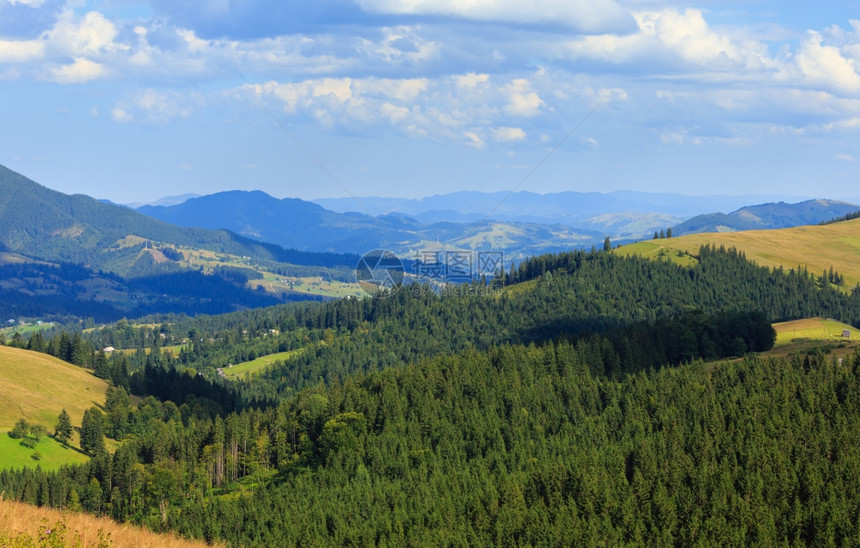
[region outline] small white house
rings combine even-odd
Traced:
[[[106,353],[109,353],[115,351],[115,348],[111,346],[107,346],[109,347],[106,347],[102,350]]]
[[[846,329],[845,328],[842,332],[842,337],[845,338],[850,338],[850,334],[851,334],[850,330]]]

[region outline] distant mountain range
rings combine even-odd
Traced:
[[[265,265],[270,271],[339,275],[342,271],[351,272],[359,256],[286,250],[274,244],[255,241],[224,230],[178,227],[146,216],[127,207],[106,203],[87,196],[63,194],[46,188],[0,165],[0,318],[92,318],[99,322],[157,313],[217,314],[242,308],[263,306],[310,297],[286,292],[251,291],[246,284],[250,276],[262,276],[249,268],[253,265]]]
[[[509,223],[492,220],[464,222],[438,221],[429,223],[398,213],[376,216],[355,212],[334,212],[314,203],[292,198],[278,199],[260,191],[228,191],[192,199],[174,206],[142,206],[138,211],[157,219],[187,227],[223,228],[248,237],[275,243],[285,247],[308,250],[336,252],[361,252],[381,248],[404,254],[432,245],[475,249],[479,248],[509,251],[515,256],[533,255],[542,252],[590,246],[602,241],[604,233],[593,229],[525,222]]]
[[[322,276],[349,282],[360,252],[387,248],[404,256],[428,249],[464,249],[504,251],[506,262],[542,253],[602,245],[606,235],[615,243],[651,238],[655,231],[674,226],[675,233],[788,227],[825,221],[858,210],[860,206],[829,200],[810,200],[798,204],[774,203],[743,207],[730,214],[710,214],[691,218],[688,212],[730,201],[727,197],[706,198],[632,192],[600,193],[561,193],[549,195],[465,192],[410,201],[396,212],[374,216],[363,212],[334,212],[318,204],[297,199],[278,199],[260,191],[232,191],[197,197],[178,196],[160,202],[174,205],[145,205],[136,210],[81,195],[68,195],[50,190],[0,165],[0,315],[32,317],[55,315],[105,319],[161,312],[215,313],[310,296],[269,284],[265,287],[250,281],[293,276]],[[392,205],[384,199],[358,199],[362,207]]]
[[[695,196],[627,191],[602,194],[570,192],[541,195],[528,192],[506,193],[460,192],[414,200],[400,200],[389,198],[359,198],[320,200],[315,203],[293,198],[277,199],[261,191],[229,191],[194,198],[171,206],[144,205],[137,211],[161,220],[186,227],[223,228],[244,236],[296,249],[336,252],[360,252],[381,248],[405,255],[431,246],[500,250],[515,259],[543,252],[602,244],[607,235],[616,243],[649,238],[656,232],[672,227],[676,234],[704,230],[742,230],[754,228],[778,228],[822,222],[860,208],[844,202],[812,200],[794,204],[779,203],[744,207],[729,215],[712,213],[715,208],[764,197]],[[685,220],[703,211],[708,213]]]
[[[632,234],[637,231],[620,226],[620,232],[605,229],[607,217],[617,215],[627,219],[657,218],[661,223],[674,218],[674,224],[696,215],[736,209],[754,203],[799,199],[775,195],[715,196],[692,196],[674,193],[656,193],[636,191],[616,191],[605,193],[572,191],[544,194],[528,192],[490,192],[463,191],[417,199],[405,199],[370,197],[319,199],[314,202],[330,210],[339,212],[356,211],[375,215],[397,213],[410,216],[424,223],[444,221],[457,222],[472,222],[484,219],[508,222],[528,222],[585,227],[611,234]],[[658,227],[667,225],[653,224]]]
[[[713,213],[696,216],[674,227],[673,234],[678,235],[705,232],[730,232],[761,229],[782,228],[821,223],[860,210],[858,205],[840,201],[818,199],[792,204],[780,202],[743,207],[729,214]]]
[[[189,193],[180,195],[163,197],[153,202],[141,202],[126,204],[122,204],[135,209],[136,209],[146,205],[161,206],[168,206],[180,204],[190,199],[201,196],[199,194]]]
[[[286,250],[276,245],[253,240],[224,230],[210,230],[177,226],[151,218],[127,207],[106,203],[84,195],[68,195],[51,190],[7,168],[0,166],[0,251],[17,252],[32,258],[76,264],[125,276],[142,276],[180,270],[171,260],[163,261],[151,242],[161,242],[174,246],[185,246],[265,260],[304,265],[353,264],[357,257],[342,257]]]

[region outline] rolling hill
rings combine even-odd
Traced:
[[[181,227],[145,216],[129,208],[78,195],[72,196],[50,190],[0,165],[0,316],[5,318],[58,319],[65,321],[70,317],[107,321],[156,313],[215,314],[243,308],[272,305],[285,300],[317,299],[321,296],[289,291],[274,292],[256,291],[247,283],[247,277],[261,277],[266,273],[298,277],[323,275],[340,280],[348,275],[359,259],[356,255],[306,252],[285,249],[277,245],[253,240],[228,231]]]
[[[85,410],[94,405],[103,405],[107,383],[81,368],[48,355],[27,350],[0,345],[0,430],[9,430],[19,418],[24,418],[30,422],[44,425],[51,432],[61,411],[64,407],[70,415],[74,425],[80,425]]]
[[[699,215],[691,226],[680,222],[693,215],[722,207],[736,207],[762,196],[731,197],[721,196],[698,197],[670,194],[631,192],[562,192],[550,194],[464,191],[412,200],[390,198],[324,199],[312,202],[291,198],[277,199],[261,191],[228,191],[194,198],[172,205],[145,205],[137,210],[154,218],[181,226],[228,230],[246,237],[296,249],[333,252],[359,252],[381,248],[406,256],[429,244],[440,243],[447,247],[502,250],[510,258],[518,259],[541,253],[601,244],[606,235],[617,241],[643,238],[674,224],[689,232],[710,224],[732,226],[732,230],[792,226],[830,219],[857,208],[850,204],[825,200],[813,200],[794,205],[783,203],[746,207],[728,216],[721,214]]]
[[[688,261],[696,254],[701,246],[707,244],[736,248],[744,253],[749,260],[766,267],[790,269],[802,266],[817,276],[832,267],[845,278],[844,287],[851,288],[860,283],[860,218],[824,225],[812,225],[781,229],[720,233],[699,233],[665,239],[649,240],[619,247],[615,252],[624,255],[635,254],[657,258],[664,257],[679,261]]]
[[[164,249],[184,246],[264,260],[303,265],[354,265],[358,258],[290,251],[276,245],[261,243],[224,230],[209,230],[176,226],[149,217],[127,207],[106,203],[84,195],[68,195],[48,189],[7,168],[0,166],[0,251],[16,252],[36,259],[84,265],[93,270],[103,270],[125,276],[142,276],[182,270]]]
[[[729,232],[760,229],[781,228],[820,223],[860,210],[860,206],[845,202],[830,200],[810,200],[792,204],[782,202],[743,207],[729,214],[713,213],[696,216],[674,227],[672,232],[676,235],[704,232]]]

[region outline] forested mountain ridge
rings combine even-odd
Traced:
[[[352,279],[352,270],[359,259],[356,255],[300,252],[245,238],[227,231],[177,227],[148,217],[126,207],[110,204],[82,195],[67,195],[46,188],[0,165],[0,317],[68,321],[92,319],[98,323],[155,313],[218,314],[242,308],[272,305],[284,301],[322,298],[284,288],[280,291],[258,291],[248,284],[249,277],[263,279],[263,272],[294,276],[323,276]]]
[[[286,250],[278,246],[251,240],[223,230],[208,230],[179,227],[148,217],[126,207],[110,204],[82,195],[68,195],[48,189],[5,167],[0,166],[0,250],[16,252],[39,259],[83,265],[94,270],[104,270],[123,275],[147,275],[181,270],[179,266],[155,246],[160,243],[176,246],[186,246],[265,260],[296,264],[330,266],[348,264],[353,267],[357,258],[325,254],[310,254]]]
[[[635,257],[621,257],[605,252],[574,252],[541,256],[519,264],[498,286],[463,288],[463,293],[438,296],[417,287],[406,287],[383,299],[341,300],[319,305],[289,305],[194,319],[155,317],[144,320],[161,326],[157,329],[107,328],[87,334],[96,346],[112,345],[121,348],[145,348],[181,340],[193,331],[196,342],[176,357],[169,367],[192,367],[215,380],[215,369],[269,354],[303,348],[301,352],[236,385],[248,398],[273,399],[306,386],[356,373],[402,366],[428,356],[448,354],[472,348],[485,349],[501,344],[528,344],[626,328],[630,324],[664,322],[660,336],[642,329],[627,335],[624,363],[636,370],[648,363],[678,362],[677,351],[668,351],[697,321],[696,310],[709,317],[726,312],[758,312],[773,321],[819,316],[834,317],[851,324],[860,325],[860,291],[846,294],[802,270],[771,271],[751,264],[740,253],[707,247],[699,251],[700,260],[693,268]],[[714,358],[719,355],[704,336],[697,334],[694,344],[700,356]],[[663,335],[671,335],[675,342],[652,348]],[[668,324],[674,320],[689,326],[680,330]],[[131,366],[141,368],[145,363],[140,357]]]

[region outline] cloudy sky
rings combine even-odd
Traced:
[[[166,195],[258,188],[278,197],[422,196],[459,190],[600,191],[627,189],[705,194],[778,194],[843,198],[860,196],[860,14],[856,1],[794,2],[767,0],[678,1],[670,0],[274,0],[0,0],[0,163],[52,188],[122,202],[150,201]]]

